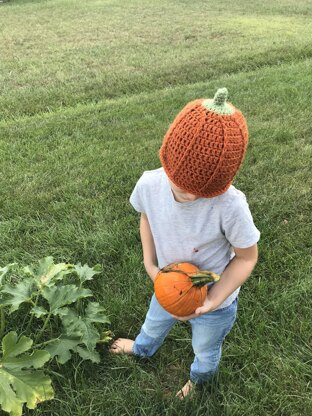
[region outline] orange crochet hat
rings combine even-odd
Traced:
[[[224,193],[230,186],[243,160],[248,141],[248,133],[246,121],[241,112],[226,100],[229,93],[225,87],[216,92],[214,99],[199,99],[188,103],[177,116],[165,136],[160,151],[160,160],[167,175],[174,184],[185,191],[201,197],[213,197]]]

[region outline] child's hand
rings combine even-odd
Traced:
[[[189,315],[184,317],[172,315],[175,316],[173,317],[181,321],[185,321],[196,318],[203,314],[210,312],[216,308],[216,307],[212,301],[206,297],[203,305],[202,306],[197,308],[194,314]]]

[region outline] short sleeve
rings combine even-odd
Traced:
[[[223,231],[227,240],[228,240],[233,247],[240,248],[246,248],[250,247],[258,242],[261,234],[255,225],[245,195],[240,192],[229,203],[224,212],[222,224],[223,224]]]
[[[145,211],[143,201],[142,191],[141,180],[139,180],[135,186],[129,200],[131,204],[136,211],[140,213],[144,213]]]

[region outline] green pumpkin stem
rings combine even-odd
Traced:
[[[192,281],[193,285],[196,286],[203,286],[208,283],[211,282],[217,282],[220,278],[221,277],[213,272],[202,270],[200,272],[192,274],[188,274],[188,275]]]
[[[213,272],[206,270],[201,270],[197,272],[192,273],[188,273],[184,271],[175,269],[171,266],[167,266],[162,269],[161,268],[161,272],[166,273],[172,272],[179,273],[186,275],[191,279],[194,286],[196,286],[200,287],[210,282],[217,282],[220,278],[221,277]]]
[[[234,113],[234,109],[226,102],[228,95],[228,90],[225,88],[221,88],[219,89],[218,89],[213,99],[208,99],[203,101],[202,105],[208,110],[220,115],[230,115]]]

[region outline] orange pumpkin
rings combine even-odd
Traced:
[[[194,313],[197,308],[203,305],[208,289],[207,283],[213,281],[217,281],[220,277],[216,274],[210,271],[202,270],[190,263],[182,262],[184,263],[172,263],[160,270],[157,275],[154,284],[154,288],[156,297],[161,306],[170,313],[177,316],[187,316]]]

